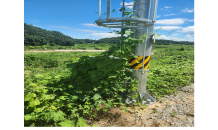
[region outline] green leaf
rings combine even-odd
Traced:
[[[62,126],[60,127],[75,127],[75,123],[74,125],[73,122],[69,120],[66,120],[61,122],[58,124]]]
[[[31,107],[35,107],[36,105],[40,105],[40,101],[36,98],[36,99],[30,102],[29,105]]]
[[[123,92],[124,91],[127,89],[120,88],[119,91]]]
[[[128,111],[126,107],[124,107],[120,108],[126,112]]]
[[[42,78],[45,77],[41,74],[35,74],[35,77],[38,78]]]
[[[136,56],[133,56],[134,59],[138,59],[140,57]]]
[[[104,65],[101,61],[99,62],[97,62],[96,65],[98,68],[102,68]]]
[[[29,125],[31,126],[29,127],[35,127],[35,124],[33,123]]]
[[[95,88],[92,90],[96,91],[99,89]]]
[[[34,99],[35,96],[36,98],[36,94],[35,93],[31,93],[29,92],[26,96],[25,94],[24,101],[30,101]]]
[[[107,78],[116,78],[116,76],[110,76]]]
[[[53,112],[51,115],[52,118],[53,116],[53,120],[56,122],[60,121],[62,119],[63,120],[64,119],[64,115],[66,115],[61,111],[57,111],[59,112]]]
[[[24,117],[25,120],[35,120],[35,117],[29,114],[26,114]]]
[[[95,124],[91,125],[93,127],[97,127],[97,125],[93,125]]]
[[[88,126],[85,120],[81,118],[79,118],[77,123],[76,126],[79,127],[88,127]]]
[[[92,99],[97,100],[101,98],[100,94],[95,94],[92,98]]]
[[[105,108],[103,110],[105,113],[109,110]]]
[[[142,35],[141,39],[145,39],[146,37],[145,33],[144,35]]]
[[[67,100],[65,98],[65,96],[60,96],[59,99],[63,100]]]
[[[54,99],[55,96],[49,95],[45,95],[43,96],[45,100]]]
[[[129,30],[128,30],[126,31],[125,32],[126,35],[131,35],[133,32]]]

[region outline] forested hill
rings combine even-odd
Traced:
[[[45,45],[49,44],[50,45],[73,46],[74,44],[74,39],[61,33],[57,31],[50,31],[36,27],[35,26],[24,23],[24,45],[30,45],[34,46],[41,45]]]
[[[27,46],[29,45],[34,46],[44,45],[48,45],[55,46],[53,45],[66,46],[74,46],[75,44],[92,43],[98,44],[99,43],[108,43],[115,44],[117,41],[118,43],[118,38],[114,37],[115,38],[103,38],[98,40],[86,39],[75,39],[62,33],[58,31],[50,31],[36,27],[32,25],[24,23],[24,45]],[[156,39],[155,42],[156,40],[155,44],[160,45],[180,44],[187,45],[194,45],[194,42],[183,41],[179,41],[163,40]]]

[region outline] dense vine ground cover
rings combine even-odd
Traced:
[[[101,108],[93,106],[96,103],[100,103],[106,100],[111,108],[110,102],[115,99],[106,91],[102,88],[109,88],[117,89],[117,91],[122,91],[123,87],[112,87],[109,82],[100,83],[106,85],[99,88],[93,86],[94,90],[84,91],[80,90],[91,88],[88,83],[86,88],[80,88],[80,83],[83,85],[89,82],[78,82],[76,87],[73,81],[81,79],[77,78],[72,79],[72,70],[65,65],[66,61],[71,61],[75,62],[79,60],[77,57],[81,57],[83,55],[93,56],[101,53],[87,52],[54,52],[50,53],[24,53],[24,60],[25,65],[24,70],[24,126],[88,126],[83,119],[89,116],[96,116],[95,112]],[[151,92],[157,96],[161,96],[172,93],[179,87],[185,86],[194,81],[194,45],[156,45],[155,54],[151,56],[147,88]],[[101,100],[100,95],[98,95],[99,91],[104,91],[106,92],[100,92],[110,95],[105,99]],[[87,76],[91,75],[94,79],[95,75],[90,71]],[[76,68],[81,72],[87,68],[83,67],[84,68]],[[93,97],[87,97],[89,96],[82,97],[82,95],[93,95]],[[100,81],[90,80],[86,80],[95,83]],[[84,63],[88,61],[84,57]],[[118,104],[113,104],[114,108]],[[115,61],[106,61],[110,63]],[[104,109],[105,113],[108,109]],[[111,70],[108,70],[108,75]],[[85,70],[83,74],[86,74]],[[109,77],[113,79],[113,76]],[[115,93],[115,96],[119,93]]]
[[[61,46],[57,45],[51,46],[47,45],[35,46],[28,45],[30,46],[24,46],[24,49],[25,51],[30,50],[54,50],[63,49],[78,50],[108,50],[110,46],[110,44],[102,43],[97,44],[93,43],[84,43],[82,44],[76,44],[73,46]]]

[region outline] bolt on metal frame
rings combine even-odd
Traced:
[[[141,83],[141,85],[136,86],[139,90],[139,100],[144,104],[151,104],[155,102],[156,102],[156,97],[151,96],[146,90],[147,80],[148,73],[149,69],[144,69],[145,57],[148,56],[150,57],[152,46],[152,36],[155,34],[149,34],[149,31],[153,33],[154,29],[154,25],[156,18],[158,0],[134,0],[135,2],[133,5],[133,14],[133,18],[130,18],[124,17],[124,10],[122,10],[122,17],[120,17],[110,18],[111,0],[107,0],[107,18],[103,19],[101,19],[101,0],[99,0],[99,19],[94,22],[99,26],[114,28],[130,28],[133,32],[135,29],[135,33],[130,36],[136,38],[140,37],[145,34],[146,34],[146,38],[144,39],[140,39],[141,40],[145,40],[143,44],[138,44],[134,49],[134,56],[143,56],[143,64],[142,69],[131,69],[133,70],[132,77],[134,77],[138,78]],[[127,103],[137,102],[136,101],[136,100],[127,99]],[[132,21],[133,25],[128,25],[123,22],[129,22],[127,21]],[[125,0],[123,0],[122,8],[124,8],[124,6]],[[142,101],[142,99],[144,99],[147,101]],[[122,49],[121,45],[119,49]],[[132,5],[128,5],[128,6],[132,6]],[[123,36],[123,34],[120,35]],[[124,82],[127,83],[129,82]]]

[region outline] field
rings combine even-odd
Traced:
[[[89,117],[88,114],[85,116],[79,116],[80,113],[72,113],[76,110],[71,106],[75,105],[71,102],[77,99],[75,99],[74,95],[69,95],[69,89],[77,86],[72,86],[72,82],[69,76],[72,74],[71,69],[68,68],[66,64],[69,61],[75,62],[78,61],[78,58],[84,55],[90,56],[94,56],[103,52],[61,52],[41,53],[37,53],[25,52],[24,57],[24,89],[25,103],[24,101],[25,126],[87,126],[87,125],[84,119]],[[154,55],[151,56],[148,79],[147,88],[151,93],[155,95],[160,99],[164,95],[172,94],[179,88],[194,82],[194,45],[155,45]],[[76,45],[77,49],[100,49],[106,50],[110,47],[106,44],[102,44],[96,45],[88,44],[82,45]],[[27,48],[24,50],[43,50],[43,48]],[[67,48],[61,47],[47,48],[48,50],[59,49],[65,49]],[[89,101],[84,107],[89,107]],[[105,113],[108,110],[103,109]],[[95,114],[93,117],[99,116]],[[74,49],[69,47],[67,49]],[[74,118],[76,117],[82,117],[80,118]],[[78,106],[81,104],[77,104]]]
[[[60,49],[75,50],[107,50],[110,46],[109,44],[103,43],[98,44],[90,43],[85,43],[83,44],[75,44],[75,46],[57,46],[59,45],[53,46],[46,45],[40,46],[24,46],[24,50],[26,51],[31,50],[56,50]]]

